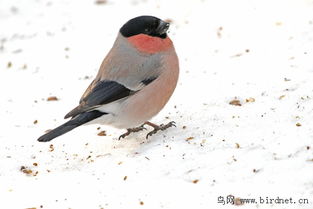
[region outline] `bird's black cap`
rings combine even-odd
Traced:
[[[170,24],[156,17],[150,16],[140,16],[135,18],[134,18],[125,23],[120,30],[120,33],[125,37],[129,37],[140,34],[144,34],[155,37],[159,37],[163,39],[167,38],[167,33],[166,33],[168,29]]]

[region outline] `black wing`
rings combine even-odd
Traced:
[[[106,80],[98,82],[88,93],[87,91],[86,95],[80,100],[80,105],[75,108],[66,115],[65,118],[74,117],[77,115],[82,113],[93,109],[101,105],[107,104],[120,99],[128,96],[134,92],[123,85],[118,83],[118,82],[107,80]]]

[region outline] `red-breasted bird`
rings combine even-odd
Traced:
[[[156,125],[148,121],[159,112],[165,105],[173,93],[177,83],[179,72],[179,67],[178,58],[172,42],[167,33],[170,24],[158,18],[151,16],[139,16],[128,21],[121,27],[113,46],[103,61],[97,75],[82,96],[78,106],[67,114],[64,119],[71,118],[69,121],[45,134],[37,140],[45,143],[81,125],[85,124],[96,123],[108,125],[122,129],[127,129],[127,132],[118,138],[123,138],[131,133],[143,130],[145,125],[152,126],[154,130],[148,133],[146,137],[150,136],[160,130],[164,130],[174,125],[174,121],[164,125]]]

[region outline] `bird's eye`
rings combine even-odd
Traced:
[[[152,33],[154,29],[152,27],[148,27],[144,29],[145,33],[148,34]]]

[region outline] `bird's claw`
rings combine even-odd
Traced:
[[[127,129],[127,132],[119,136],[118,140],[122,139],[123,138],[124,138],[132,133],[138,132],[143,130],[147,130],[146,129],[144,126],[145,125],[141,125],[141,126],[133,128],[131,128]]]
[[[150,132],[146,135],[146,139],[148,139],[149,136],[151,136],[161,130],[162,131],[163,131],[169,128],[174,126],[175,128],[176,126],[174,121],[172,121],[167,124],[166,125],[162,124],[156,127],[154,127],[154,130]]]

